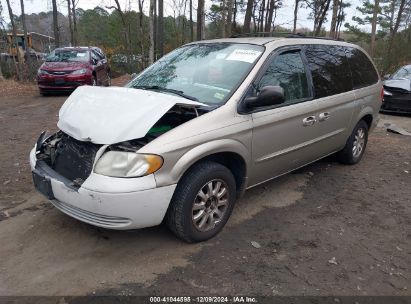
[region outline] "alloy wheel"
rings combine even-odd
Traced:
[[[365,130],[362,128],[360,128],[356,131],[353,144],[352,151],[354,157],[357,158],[361,155],[364,150],[365,144]]]
[[[214,179],[206,184],[200,189],[195,198],[192,209],[192,221],[196,229],[203,232],[211,230],[222,220],[228,208],[229,196],[228,186],[222,179]]]

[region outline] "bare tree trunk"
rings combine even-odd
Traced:
[[[405,4],[405,0],[401,0],[399,8],[397,14],[396,20],[389,39],[388,50],[388,61],[390,64],[391,60],[391,54],[394,41],[394,39],[398,31],[400,24],[402,20]]]
[[[336,33],[336,39],[339,39],[340,37],[341,27],[343,20],[343,0],[340,0],[339,5],[339,9],[337,18]]]
[[[18,63],[18,66],[15,61],[15,57],[13,56],[14,63],[15,65],[18,78],[21,82],[22,78],[22,60],[19,48],[17,41],[17,31],[14,20],[14,17],[10,3],[10,0],[6,0],[8,8],[9,15],[10,21],[12,28],[13,37],[12,38],[12,47],[15,46]]]
[[[379,9],[379,0],[375,0],[374,5],[373,15],[372,22],[371,41],[371,57],[373,57],[374,56],[375,46],[376,31],[377,21]]]
[[[186,14],[187,4],[187,0],[184,0],[184,5],[183,14],[181,18],[182,18],[182,44],[185,44],[186,38],[186,31],[187,25]]]
[[[150,0],[149,13],[149,36],[150,40],[149,51],[149,65],[153,64],[154,60],[154,10],[155,0]]]
[[[197,40],[203,40],[205,37],[205,17],[204,12],[205,0],[198,0],[197,19]]]
[[[221,36],[222,38],[226,37],[226,29],[225,25],[226,21],[226,0],[222,0],[221,20]]]
[[[319,36],[324,21],[328,11],[331,0],[325,0],[319,8],[317,22],[315,22],[316,26],[314,33],[315,36]]]
[[[56,0],[52,0],[53,14],[53,23],[54,33],[55,43],[55,47],[59,47],[60,45],[60,37],[58,21],[58,16],[57,5]]]
[[[234,0],[234,7],[233,14],[232,27],[232,31],[236,32],[237,30],[237,13],[238,7],[237,2],[238,1]]]
[[[71,8],[72,12],[72,16],[73,28],[73,45],[76,46],[78,42],[77,39],[77,22],[76,9],[77,5],[76,0],[71,0],[72,2]]]
[[[159,55],[161,58],[164,54],[164,18],[163,20],[164,14],[164,4],[163,0],[158,0],[158,46]]]
[[[108,8],[116,9],[119,14],[121,19],[124,35],[125,46],[127,55],[127,61],[128,63],[127,66],[130,73],[132,71],[131,60],[131,45],[130,30],[131,32],[130,26],[126,21],[124,13],[121,8],[119,1],[120,0],[115,0],[116,6],[110,7]]]
[[[24,5],[24,1],[22,0],[20,0],[21,10],[21,19],[23,27],[24,37],[24,47],[27,71],[28,73],[27,78],[29,79],[31,76],[31,56],[30,51],[28,34],[26,21],[25,14]]]
[[[145,55],[144,44],[145,46],[144,39],[144,24],[143,20],[144,16],[143,8],[144,4],[144,0],[140,0],[138,1],[139,9],[139,13],[140,11],[139,18],[139,29],[140,39],[141,59],[141,69],[143,70],[145,67]]]
[[[73,30],[72,17],[71,4],[71,0],[67,0],[68,12],[69,29],[70,33],[70,40],[71,46],[74,46],[74,35]]]
[[[294,35],[296,33],[297,19],[298,15],[298,11],[300,0],[295,0],[294,14],[293,25],[293,31]]]
[[[264,32],[267,26],[269,11],[270,1],[272,0],[267,0],[266,4],[265,13],[266,11],[264,18]]]
[[[192,0],[190,0],[189,5],[189,10],[190,26],[190,41],[193,42],[194,40],[194,32],[193,15],[193,9]]]
[[[333,0],[333,7],[331,25],[329,35],[329,37],[334,38],[336,38],[336,30],[337,20],[339,5],[339,0]]]
[[[253,30],[254,32],[258,31],[258,27],[256,13],[257,5],[255,4],[254,3],[252,11],[253,25]]]
[[[158,23],[157,16],[157,0],[154,0],[153,3],[153,32],[154,50],[154,61],[158,60],[157,59],[157,47],[158,49],[157,42],[157,21]]]
[[[233,9],[233,1],[235,0],[227,0],[227,17],[225,25],[225,32],[227,37],[230,37],[232,32],[232,27]]]
[[[244,32],[246,33],[250,33],[251,31],[251,26],[250,28],[251,23],[251,19],[253,11],[253,7],[254,1],[252,0],[248,0],[247,3],[246,12],[244,22]]]
[[[267,32],[271,32],[271,28],[273,20],[273,16],[275,5],[275,0],[270,0],[269,3],[269,8],[267,14],[268,17],[266,19],[265,31]]]
[[[262,32],[264,31],[264,20],[265,4],[265,0],[262,0],[261,8],[260,13],[260,22],[259,31]]]

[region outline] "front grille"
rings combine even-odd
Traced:
[[[49,74],[54,75],[65,75],[70,74],[74,71],[45,71]]]
[[[62,202],[55,200],[51,200],[52,204],[58,209],[63,212],[77,219],[87,223],[102,227],[109,228],[120,228],[128,226],[131,222],[131,220],[126,218],[103,215],[84,210]]]
[[[91,173],[96,154],[101,146],[90,142],[79,141],[65,134],[63,134],[60,141],[57,144],[53,158],[51,161],[51,166],[56,172],[80,186]]]
[[[74,87],[80,86],[85,84],[82,82],[71,82],[73,81],[67,82],[68,81],[58,82],[57,83],[54,81],[45,81],[41,80],[43,81],[38,81],[38,84],[41,85],[52,87],[59,87],[63,86]]]
[[[392,96],[385,96],[384,99],[384,108],[389,109],[393,109],[411,111],[411,94],[396,94]]]

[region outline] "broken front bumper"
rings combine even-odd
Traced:
[[[79,220],[99,227],[122,230],[148,227],[161,224],[175,189],[176,185],[171,185],[157,188],[154,176],[150,175],[138,178],[113,178],[92,173],[79,188],[75,187],[72,182],[59,174],[42,161],[37,161],[34,148],[30,153],[30,163],[33,174],[33,179],[36,189],[45,195],[57,209]]]

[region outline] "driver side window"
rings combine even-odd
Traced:
[[[260,90],[265,86],[281,86],[284,90],[285,102],[281,105],[295,103],[311,97],[309,92],[307,79],[304,65],[299,51],[291,51],[282,53],[273,58],[267,69],[257,85],[258,90]]]

